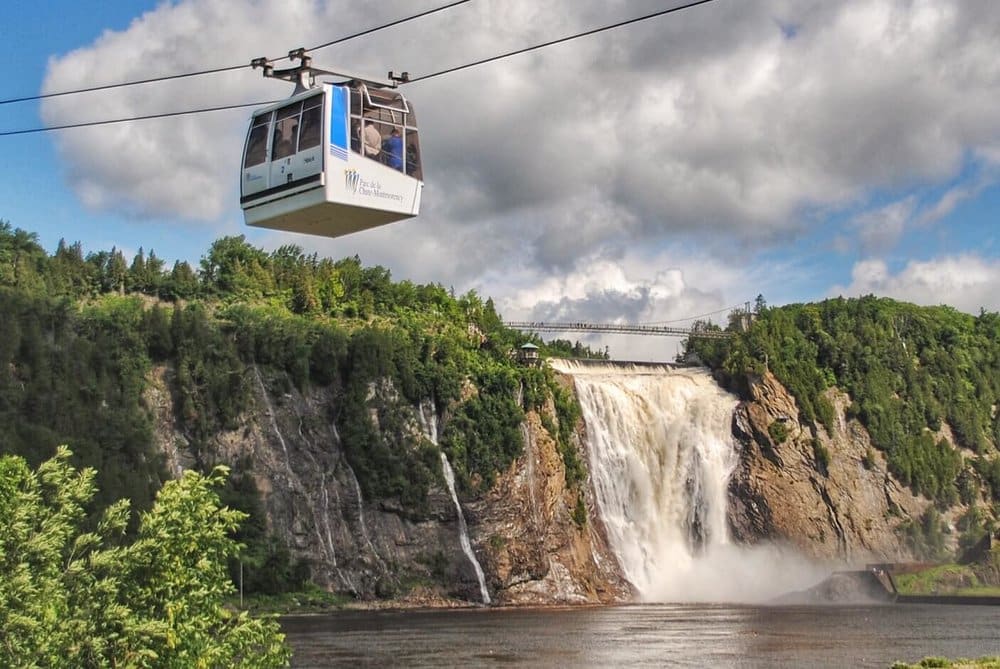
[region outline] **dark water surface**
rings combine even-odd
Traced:
[[[593,608],[501,609],[384,612],[351,612],[284,618],[281,622],[294,653],[293,667],[367,666],[442,667],[497,666],[522,667],[619,667],[623,666],[758,667],[889,667],[894,660],[915,661],[925,656],[972,657],[1000,654],[1000,607],[912,605],[765,607],[756,606],[659,604]]]

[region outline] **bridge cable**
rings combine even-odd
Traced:
[[[682,322],[690,320],[694,320],[724,312],[730,312],[745,305],[747,301],[744,301],[735,305],[699,315],[670,320],[654,321],[649,321],[640,323],[637,325],[658,325]]]
[[[136,80],[35,95],[4,99],[0,99],[0,105],[47,99],[64,96],[112,89],[179,79],[251,68],[249,62],[238,65],[234,65]],[[315,51],[367,35],[445,10],[472,0],[457,0],[448,4],[370,28],[312,47],[307,51]],[[277,61],[289,59],[287,55],[268,60]],[[59,129],[78,126],[63,126]],[[109,121],[112,123],[121,121]]]
[[[661,11],[578,33],[492,57],[453,67],[430,74],[412,78],[407,83],[412,83],[437,77],[484,64],[497,61],[539,49],[636,23],[712,2],[716,0],[697,0]],[[277,101],[259,101],[255,102],[162,113],[108,120],[84,122],[57,126],[5,131],[0,131],[0,137],[45,132],[57,130],[96,126],[151,119],[186,115],[270,104]],[[103,87],[110,88],[132,84],[118,84]]]

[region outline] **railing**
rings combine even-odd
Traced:
[[[717,339],[724,339],[732,337],[734,333],[717,330],[713,330],[647,325],[579,322],[572,323],[566,322],[543,322],[509,321],[504,324],[513,329],[534,332],[583,332],[628,334],[654,336],[678,336]]]

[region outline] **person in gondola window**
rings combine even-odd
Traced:
[[[359,153],[361,152],[361,136],[360,123],[357,121],[353,121],[351,129],[351,147],[352,151]]]
[[[393,128],[390,135],[382,145],[386,165],[392,168],[402,171],[403,167],[403,142],[398,128]]]
[[[364,155],[377,160],[381,151],[382,140],[380,132],[372,121],[366,120],[363,131]]]

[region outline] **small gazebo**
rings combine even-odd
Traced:
[[[518,361],[527,365],[537,365],[539,362],[539,347],[529,342],[521,346],[518,351]]]

